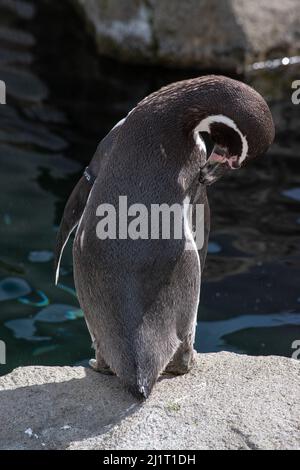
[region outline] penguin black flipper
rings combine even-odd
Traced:
[[[58,283],[60,263],[64,248],[66,245],[71,234],[78,224],[83,212],[92,187],[91,183],[87,180],[85,176],[82,176],[72,192],[67,202],[58,232],[57,237],[55,251],[55,259],[54,263],[55,273],[55,284]]]
[[[59,228],[57,236],[54,257],[55,280],[55,284],[58,284],[60,264],[63,252],[71,234],[75,229],[77,227],[82,216],[90,193],[94,183],[101,169],[101,164],[104,160],[109,155],[118,134],[120,125],[116,125],[109,133],[99,144],[95,153],[89,165],[85,170],[83,175],[72,192],[67,202]]]

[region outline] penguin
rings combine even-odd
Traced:
[[[251,160],[264,154],[273,142],[275,131],[271,113],[263,97],[246,84],[228,77],[209,75],[170,84],[144,98],[100,143],[92,160],[67,202],[58,233],[55,261],[57,283],[62,252],[72,231],[76,229],[73,247],[74,274],[75,286],[95,350],[95,358],[89,362],[95,371],[117,374],[127,389],[140,399],[147,399],[161,373],[185,374],[192,368],[194,357],[194,343],[197,313],[200,296],[201,278],[206,256],[210,225],[210,218],[206,187],[232,171],[244,166]],[[152,206],[166,204],[169,208],[175,203],[182,209],[178,224],[182,224],[183,237],[162,238],[160,229],[158,237],[136,237],[110,236],[99,238],[97,234],[99,208],[106,204],[120,211],[120,196],[126,196],[128,207],[142,205],[151,211]],[[191,205],[194,210],[197,204],[204,204],[204,244],[198,250],[193,235],[193,224],[188,222],[186,206]],[[202,133],[209,133],[214,146],[208,156]]]

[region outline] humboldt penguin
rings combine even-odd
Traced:
[[[95,370],[106,373],[115,373],[133,394],[141,398],[147,398],[161,373],[184,374],[190,370],[193,363],[196,320],[200,294],[201,276],[206,256],[210,219],[206,187],[228,173],[246,165],[248,161],[265,153],[274,138],[274,125],[268,105],[255,90],[243,83],[226,77],[211,75],[170,84],[142,100],[102,141],[67,203],[58,234],[56,254],[56,282],[63,249],[72,231],[76,229],[73,247],[74,276],[77,293],[95,349],[96,357],[89,362]],[[142,205],[151,213],[153,205],[172,207],[174,203],[181,208],[181,217],[177,223],[183,227],[183,237],[176,237],[173,232],[168,237],[162,237],[160,227],[157,236],[126,237],[118,232],[116,236],[99,237],[98,233],[99,207],[111,207],[120,212],[120,196],[126,196],[128,207],[135,208],[131,215]],[[196,245],[193,234],[193,224],[187,219],[186,205],[204,205],[204,240],[200,248]],[[209,156],[202,136],[204,132],[209,134],[214,146]],[[143,215],[150,223],[151,215]],[[114,224],[121,225],[118,218]]]

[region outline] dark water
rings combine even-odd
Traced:
[[[73,288],[71,246],[67,248],[63,260],[59,287],[55,287],[52,266],[56,231],[66,199],[92,155],[100,139],[145,95],[165,84],[183,78],[199,75],[197,71],[171,71],[122,65],[98,58],[92,42],[84,32],[82,24],[68,2],[0,0],[0,78],[7,84],[7,105],[0,105],[0,182],[1,186],[0,207],[0,339],[7,343],[7,365],[0,365],[0,374],[5,373],[17,366],[30,364],[65,365],[80,363],[91,357],[90,340]],[[292,342],[300,337],[300,108],[291,103],[291,82],[300,78],[300,65],[290,65],[250,72],[242,79],[253,85],[269,100],[277,127],[277,140],[268,155],[216,185],[210,191],[213,227],[202,292],[196,347],[200,351],[228,350],[251,354],[272,354],[292,356]]]

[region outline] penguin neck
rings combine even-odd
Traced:
[[[198,78],[175,83],[164,88],[145,98],[138,106],[146,119],[151,121],[151,125],[155,130],[156,134],[160,133],[165,147],[177,146],[180,141],[194,140],[194,132],[200,123],[211,116],[217,116],[225,118],[230,114],[232,123],[236,117],[234,107],[235,103],[233,99],[235,89],[237,85],[234,81],[222,78],[220,86],[220,77],[212,76]],[[237,123],[233,123],[238,127]]]
[[[157,142],[167,155],[171,154],[176,155],[182,164],[188,158],[194,148],[201,147],[205,149],[201,139],[197,138],[198,135],[197,128],[199,124],[211,115],[219,114],[217,105],[212,106],[209,97],[198,89],[188,92],[184,91],[176,93],[176,96],[166,94],[164,98],[159,97],[148,102],[142,103],[137,116],[139,122],[144,122],[144,130],[141,131],[149,138],[150,134],[153,142]]]

